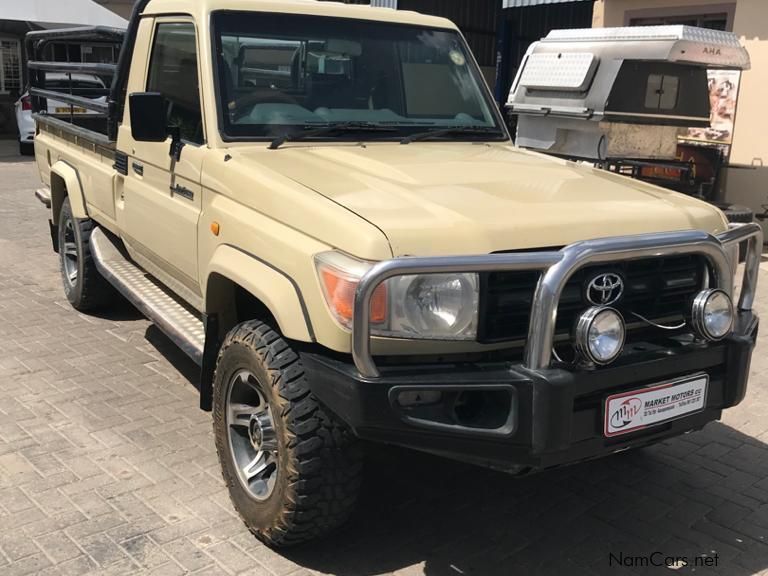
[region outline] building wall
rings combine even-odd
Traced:
[[[730,7],[732,11],[732,31],[737,34],[749,52],[752,64],[751,69],[742,74],[730,161],[732,165],[725,173],[723,183],[723,192],[728,201],[748,205],[757,213],[763,213],[762,204],[768,204],[768,138],[765,133],[768,129],[767,115],[768,95],[768,1],[759,0],[596,0],[593,14],[593,23],[595,27],[627,25],[630,17],[661,14],[693,12],[702,7],[719,11]]]
[[[21,61],[19,70],[20,74],[20,85],[19,89],[10,90],[6,93],[0,93],[0,138],[14,138],[18,136],[18,131],[15,116],[15,109],[14,105],[23,90],[25,80],[24,67],[25,60],[24,55],[23,42],[24,36],[30,28],[23,22],[6,21],[0,20],[0,38],[19,41]]]
[[[728,7],[736,4],[736,0],[596,0],[593,15],[593,26],[598,27],[611,27],[627,25],[629,16],[638,16],[642,13],[646,13],[650,16],[662,12],[678,12],[683,15],[690,10],[702,7],[710,9],[716,6],[718,11],[724,11]],[[757,4],[765,0],[757,0]]]

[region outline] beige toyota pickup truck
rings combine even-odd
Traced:
[[[36,112],[36,157],[44,187],[37,194],[49,207],[53,246],[60,256],[64,292],[75,310],[108,307],[120,292],[200,365],[200,406],[212,411],[216,446],[232,502],[254,534],[275,547],[314,538],[343,522],[356,503],[365,441],[394,444],[519,474],[620,452],[702,428],[743,399],[758,323],[753,307],[762,237],[758,226],[730,227],[721,212],[703,202],[629,179],[515,148],[463,36],[450,21],[408,12],[303,0],[139,0],[126,32],[102,28],[32,32],[27,38],[31,91]],[[46,60],[49,43],[87,39],[122,45],[118,65],[57,63]],[[86,73],[113,77],[106,100],[45,88],[47,72]],[[96,111],[97,115],[48,115],[45,98]],[[744,276],[735,281],[740,244],[747,254]]]

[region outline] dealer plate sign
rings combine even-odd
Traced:
[[[704,374],[685,379],[607,397],[605,404],[605,423],[604,430],[605,436],[610,437],[628,433],[659,424],[701,411],[705,408],[709,378]]]

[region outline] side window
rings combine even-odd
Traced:
[[[191,23],[160,23],[157,27],[148,71],[147,92],[160,92],[168,100],[168,124],[179,126],[182,139],[191,143],[202,144],[204,140],[200,100],[195,26]]]
[[[656,110],[673,110],[677,106],[679,89],[679,78],[675,76],[656,74],[649,74],[646,91],[645,108]]]

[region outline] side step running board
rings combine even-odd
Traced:
[[[190,357],[199,365],[202,365],[205,336],[203,322],[198,316],[161,287],[144,271],[128,260],[114,241],[99,228],[95,228],[90,237],[91,251],[98,270],[105,279],[109,282],[143,314],[148,318]]]
[[[38,200],[48,208],[51,208],[51,194],[50,189],[46,188],[40,188],[35,191],[35,195]]]

